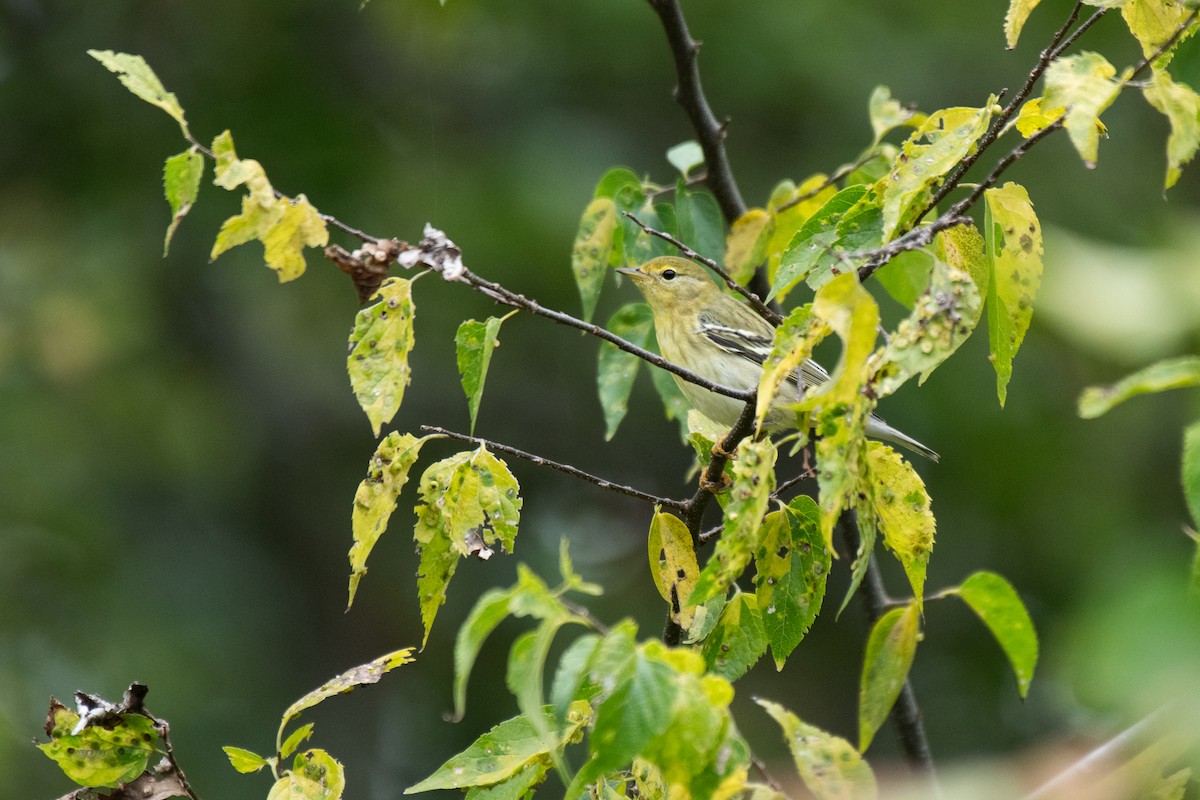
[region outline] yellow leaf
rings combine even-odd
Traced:
[[[988,189],[985,193],[985,236],[991,267],[991,278],[987,294],[989,338],[993,363],[997,376],[997,389],[1001,406],[1005,402],[1008,382],[1011,376],[1013,360],[1029,327],[1043,271],[1042,259],[1043,247],[1040,224],[1024,187],[1010,182],[999,188]]]
[[[670,513],[657,511],[652,521],[648,538],[648,551],[652,578],[661,597],[670,604],[672,618],[684,630],[690,628],[695,615],[695,606],[686,603],[695,586],[699,568],[690,533],[683,522]]]
[[[1044,109],[1044,99],[1039,97],[1027,101],[1023,106],[1017,117],[1015,124],[1019,132],[1027,138],[1052,124],[1062,117],[1067,109],[1063,107]]]
[[[1168,165],[1166,175],[1164,189],[1170,189],[1180,177],[1181,167],[1192,159],[1200,145],[1200,96],[1186,84],[1174,82],[1165,70],[1155,70],[1151,83],[1143,90],[1147,101],[1168,119],[1171,129],[1166,148]]]
[[[918,612],[923,610],[923,591],[928,561],[934,544],[936,524],[930,508],[930,498],[922,480],[910,464],[888,445],[868,440],[866,451],[868,470],[864,489],[869,495],[885,544],[901,563],[912,587]]]
[[[380,300],[358,313],[349,341],[350,347],[347,366],[351,384],[359,404],[371,423],[374,434],[378,436],[383,423],[390,422],[400,407],[404,392],[410,380],[408,357],[414,343],[413,324],[415,313],[411,290],[411,281],[393,277],[386,279],[374,296]]]
[[[1098,127],[1100,114],[1109,107],[1119,94],[1123,82],[1113,80],[1117,70],[1102,56],[1091,51],[1058,59],[1050,64],[1045,74],[1046,89],[1041,106],[1051,109],[1066,108],[1064,125],[1073,144],[1088,168],[1094,167],[1098,156],[1099,136],[1102,128]]]
[[[1011,50],[1016,46],[1021,31],[1030,14],[1041,0],[1011,0],[1005,19],[1004,27],[1007,47]]]
[[[324,247],[328,242],[328,232],[324,221],[302,193],[293,200],[279,199],[279,204],[282,208],[282,213],[277,221],[264,232],[261,237],[265,251],[265,259],[268,266],[277,272],[280,283],[300,278],[306,266],[302,251],[306,247]]]
[[[752,277],[757,266],[765,260],[767,247],[772,231],[772,216],[765,210],[758,207],[749,210],[733,222],[726,240],[725,266],[731,277],[740,284],[746,285]]]

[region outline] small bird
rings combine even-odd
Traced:
[[[701,266],[678,256],[657,257],[636,268],[620,268],[616,270],[630,277],[646,299],[652,311],[657,337],[663,357],[709,380],[734,389],[758,388],[764,362],[771,351],[775,328],[747,305],[724,293]],[[786,382],[764,420],[768,430],[787,430],[792,417],[785,406],[802,398],[802,391],[822,384],[831,379],[827,371],[810,358]],[[741,401],[704,389],[671,374],[691,406],[716,423],[732,427],[745,405]],[[896,443],[936,462],[940,459],[936,452],[872,415],[866,426],[866,433],[874,438]]]

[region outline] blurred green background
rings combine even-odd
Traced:
[[[373,234],[416,240],[427,220],[449,232],[473,270],[557,308],[579,310],[568,259],[578,217],[604,169],[621,163],[666,183],[673,174],[662,153],[692,133],[671,97],[674,75],[658,20],[643,1],[375,0],[360,12],[356,0],[171,2],[0,0],[0,797],[52,797],[71,786],[34,748],[50,697],[84,689],[114,699],[134,679],[150,685],[149,708],[171,721],[177,755],[203,798],[263,797],[267,780],[234,774],[217,747],[227,743],[267,752],[282,709],[333,674],[420,638],[410,531],[411,485],[349,614],[344,614],[350,503],[374,443],[344,376],[345,345],[357,304],[344,276],[314,256],[303,280],[280,287],[253,243],[206,263],[220,220],[238,211],[237,197],[208,185],[163,260],[160,243],[170,214],[160,192],[162,159],[184,148],[172,121],[126,92],[85,49],[141,53],[180,99],[200,140],[230,127],[241,157],[260,159],[276,187]],[[1000,650],[963,606],[932,604],[913,677],[936,759],[951,772],[991,759],[1009,760],[1027,784],[1044,768],[1045,754],[1087,745],[1172,697],[1151,669],[1196,680],[1196,626],[1184,596],[1191,552],[1178,478],[1180,427],[1200,416],[1196,393],[1146,397],[1086,424],[1073,413],[1078,392],[1163,356],[1195,352],[1200,324],[1200,177],[1190,171],[1163,201],[1165,121],[1131,91],[1108,112],[1099,168],[1086,171],[1062,135],[1046,141],[1009,172],[1027,187],[1048,233],[1044,293],[1001,411],[983,332],[920,388],[909,386],[884,406],[887,418],[943,454],[941,465],[920,463],[940,523],[929,588],[956,584],[977,568],[1006,574],[1027,601],[1042,638],[1042,658],[1030,698],[1022,704]],[[776,181],[834,169],[870,142],[865,100],[877,83],[924,109],[981,104],[989,93],[1019,84],[1072,3],[1048,0],[1035,13],[1016,52],[1003,50],[1003,2],[685,2],[711,103],[730,123],[729,152],[747,202],[761,205]],[[662,494],[683,495],[689,458],[642,375],[622,430],[606,445],[594,384],[596,341],[523,315],[505,323],[476,432]],[[353,797],[393,798],[516,707],[502,684],[508,642],[522,627],[509,622],[482,653],[463,723],[449,725],[452,638],[483,588],[514,579],[515,558],[462,566],[424,654],[382,683],[315,709],[316,742],[346,762]],[[579,570],[608,589],[593,610],[610,623],[629,614],[655,637],[663,618],[643,554],[648,508],[547,471],[513,461],[526,503],[517,557],[552,579],[559,537],[569,536]],[[778,733],[749,696],[772,697],[812,722],[852,738],[864,628],[856,606],[836,622],[826,613],[780,675],[765,660],[738,687],[735,714],[752,743],[773,759],[782,756]],[[494,312],[482,297],[431,277],[418,283],[413,382],[394,427],[468,426],[452,349],[457,323]],[[1081,45],[1129,65],[1139,54],[1116,16],[1101,21]],[[870,755],[885,773],[897,757],[892,735],[882,733]],[[1200,87],[1200,55],[1188,49],[1176,77]],[[609,284],[598,318],[635,296]],[[840,602],[846,561],[837,564],[829,595]],[[905,591],[901,571],[884,563],[893,592]],[[424,463],[454,452],[450,444],[432,444]]]

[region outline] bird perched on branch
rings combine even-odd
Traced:
[[[616,270],[630,277],[646,299],[652,311],[659,346],[665,358],[709,380],[739,390],[758,388],[764,362],[771,351],[775,328],[752,309],[722,291],[701,266],[678,256],[657,257],[636,268],[620,268]],[[785,406],[800,399],[804,390],[821,385],[830,379],[828,372],[811,358],[790,376],[764,420],[769,430],[784,430],[794,426]],[[745,405],[741,401],[704,389],[672,374],[689,403],[703,415],[722,425],[733,426]],[[866,426],[867,435],[897,444],[938,462],[938,453],[872,415]]]

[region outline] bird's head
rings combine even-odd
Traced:
[[[659,311],[706,302],[711,296],[720,294],[720,290],[702,266],[681,257],[664,256],[652,259],[636,268],[618,268],[617,271],[630,277],[646,298],[652,308]]]

